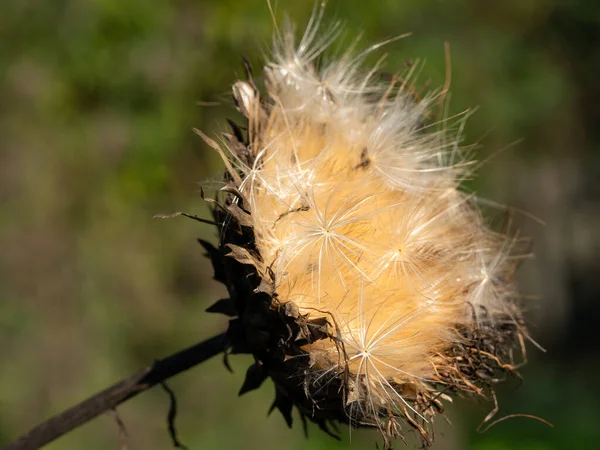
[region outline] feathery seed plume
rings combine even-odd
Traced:
[[[248,80],[233,84],[234,100],[248,122],[223,135],[223,146],[197,131],[222,156],[227,167],[221,197],[211,201],[220,236],[217,248],[203,241],[215,267],[215,278],[228,286],[230,297],[208,309],[233,316],[229,329],[229,353],[253,353],[256,363],[249,369],[242,392],[256,388],[269,376],[276,382],[276,399],[273,407],[280,410],[290,425],[292,407],[330,433],[329,425],[339,422],[380,428],[388,447],[394,437],[403,437],[408,429],[415,429],[426,444],[431,442],[433,420],[453,394],[473,394],[491,398],[492,385],[503,372],[514,372],[513,349],[524,347],[525,330],[513,281],[514,270],[524,256],[521,240],[491,229],[478,209],[476,197],[461,190],[461,183],[474,168],[447,119],[435,124],[425,119],[437,100],[435,93],[421,98],[410,92],[414,67],[402,75],[383,77],[377,67],[364,69],[363,59],[381,45],[377,44],[360,53],[351,48],[336,59],[323,56],[338,34],[337,26],[322,32],[323,7],[317,9],[299,42],[289,24],[275,36],[272,58],[264,66],[264,86],[259,89],[247,65]]]

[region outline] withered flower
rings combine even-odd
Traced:
[[[415,65],[402,74],[384,77],[377,68],[363,69],[364,57],[381,46],[377,44],[358,54],[353,48],[335,58],[323,54],[338,34],[337,26],[321,31],[322,8],[315,13],[300,41],[296,43],[291,25],[276,34],[272,58],[264,67],[264,86],[258,86],[247,65],[248,80],[233,84],[235,104],[247,120],[223,135],[223,145],[198,132],[223,158],[226,168],[224,185],[211,207],[219,232],[218,245],[202,242],[214,265],[215,278],[226,285],[230,295],[208,309],[230,315],[227,353],[250,353],[255,357],[240,393],[257,388],[268,376],[275,382],[276,394],[274,405],[291,425],[293,408],[328,432],[340,421],[354,427],[378,427],[387,444],[414,428],[426,444],[431,443],[433,419],[456,394],[471,394],[491,399],[493,384],[516,368],[512,350],[523,351],[526,334],[513,281],[516,266],[525,256],[521,240],[490,227],[477,206],[478,198],[460,188],[475,166],[458,140],[464,119],[433,121],[431,113],[441,93],[419,96],[412,89]]]

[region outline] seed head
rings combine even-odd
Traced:
[[[219,151],[227,167],[222,195],[213,205],[220,236],[218,248],[204,242],[215,267],[215,277],[227,285],[231,297],[209,309],[237,316],[229,322],[230,352],[251,352],[257,362],[249,369],[243,392],[257,387],[269,375],[276,383],[275,405],[291,424],[291,407],[326,430],[329,423],[339,421],[355,426],[378,427],[388,445],[393,437],[404,437],[406,427],[416,429],[426,444],[431,442],[432,419],[456,393],[488,395],[500,372],[514,372],[513,347],[522,344],[525,333],[513,283],[514,270],[524,255],[520,240],[490,228],[477,207],[477,197],[461,190],[461,182],[471,174],[472,165],[454,130],[462,125],[445,119],[434,123],[428,118],[437,99],[435,93],[420,98],[411,91],[413,67],[403,74],[382,77],[377,68],[364,69],[363,59],[380,44],[356,54],[353,47],[335,59],[323,54],[339,32],[336,26],[320,31],[322,8],[316,12],[299,42],[289,25],[276,35],[272,57],[264,66],[264,88],[258,88],[248,67],[248,80],[233,84],[234,100],[248,122],[224,135],[223,147],[200,133],[208,144]]]

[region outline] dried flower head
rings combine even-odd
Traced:
[[[412,93],[413,66],[403,75],[387,76],[362,66],[365,56],[381,46],[377,44],[358,54],[353,48],[333,59],[323,55],[339,32],[336,26],[320,31],[322,8],[316,11],[298,43],[291,25],[276,34],[272,58],[264,67],[264,87],[259,89],[247,65],[248,80],[233,84],[234,101],[248,122],[223,135],[223,146],[198,132],[223,158],[227,169],[221,196],[211,202],[220,237],[217,248],[203,241],[215,268],[215,278],[227,285],[231,298],[219,301],[208,310],[233,315],[229,329],[229,353],[253,353],[256,363],[249,369],[242,392],[258,387],[268,376],[276,382],[275,405],[291,425],[291,410],[295,405],[303,416],[329,432],[328,424],[341,421],[354,426],[378,427],[387,443],[415,428],[426,444],[431,442],[432,420],[454,393],[487,396],[502,372],[514,372],[513,347],[523,347],[524,330],[512,276],[524,253],[518,239],[491,229],[477,207],[477,198],[459,188],[473,168],[449,119],[432,123],[427,116],[437,99],[435,94],[421,97]]]

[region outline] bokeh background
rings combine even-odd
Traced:
[[[247,57],[258,71],[263,53],[269,48],[273,24],[265,0],[2,0],[0,10],[0,447],[36,423],[155,360],[225,329],[225,320],[202,311],[225,292],[211,278],[212,273],[195,237],[214,239],[215,230],[186,219],[152,220],[153,214],[180,211],[208,215],[197,184],[216,175],[222,164],[190,129],[197,126],[212,136],[237,114],[230,105],[229,85],[243,74],[241,56]],[[500,416],[517,413],[535,414],[555,424],[553,429],[531,419],[510,419],[479,435],[475,429],[489,411],[489,405],[460,402],[448,413],[453,425],[438,423],[435,449],[509,450],[592,449],[598,446],[600,410],[598,325],[600,304],[600,8],[595,1],[485,0],[330,0],[326,15],[344,20],[351,36],[363,29],[365,44],[410,31],[413,37],[388,45],[387,71],[393,72],[418,58],[427,62],[419,80],[432,87],[442,86],[445,77],[444,42],[450,42],[452,61],[452,112],[479,107],[466,126],[466,142],[481,144],[476,156],[487,162],[472,185],[482,196],[527,212],[544,221],[545,225],[513,211],[514,225],[533,238],[535,258],[524,265],[521,275],[533,335],[548,353],[530,347],[522,383],[510,382],[499,390]],[[308,441],[299,427],[289,431],[279,415],[265,416],[273,395],[271,385],[237,399],[248,358],[234,357],[234,375],[228,373],[217,358],[170,381],[179,398],[179,437],[191,449],[374,449],[376,435],[362,430],[338,443],[311,427]],[[172,448],[165,424],[169,398],[157,388],[118,408],[128,431],[127,448],[148,450]],[[49,445],[49,450],[120,449],[117,424],[105,415]],[[276,9],[286,10],[302,29],[308,19],[313,1],[281,1]],[[503,216],[502,207],[490,212]]]

